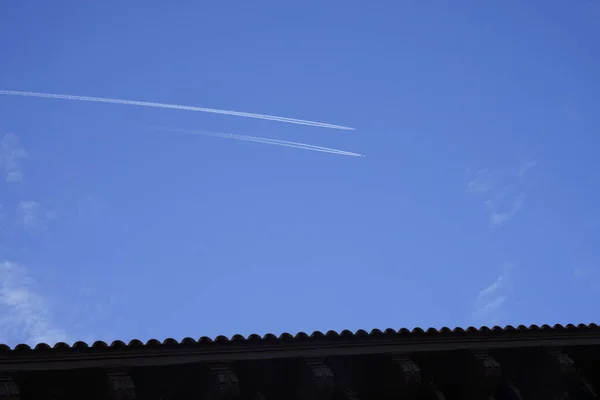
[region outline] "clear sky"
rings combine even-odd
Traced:
[[[195,1],[4,1],[0,4],[0,89],[168,103],[273,115],[354,127],[353,131],[191,111],[0,94],[0,341],[8,344],[86,340],[140,339],[349,329],[597,322],[600,297],[600,138],[600,3],[593,1],[318,1],[199,2]],[[366,154],[364,158],[226,138],[150,129],[156,127],[265,137]]]

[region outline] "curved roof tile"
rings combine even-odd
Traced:
[[[187,337],[179,341],[172,338],[168,338],[161,342],[156,339],[149,339],[145,344],[137,339],[133,339],[127,344],[119,339],[114,341],[109,345],[102,341],[96,341],[91,346],[84,342],[78,341],[71,346],[63,342],[56,343],[53,347],[45,343],[39,343],[32,349],[28,344],[19,344],[12,348],[0,343],[0,353],[10,353],[74,351],[89,349],[101,351],[126,349],[131,348],[166,348],[198,346],[238,344],[267,342],[272,343],[282,342],[283,343],[317,341],[347,340],[375,338],[394,339],[408,338],[439,337],[489,336],[493,337],[518,333],[575,333],[575,332],[600,334],[600,328],[596,323],[575,325],[569,324],[565,326],[558,324],[552,326],[545,324],[540,326],[536,325],[514,327],[510,325],[503,327],[496,326],[475,328],[471,326],[466,328],[456,327],[452,329],[448,327],[423,329],[418,327],[411,330],[404,328],[397,330],[389,328],[384,330],[374,329],[369,332],[361,329],[354,332],[347,330],[338,332],[330,330],[325,333],[318,331],[313,331],[310,335],[304,332],[298,332],[297,334],[283,333],[278,337],[272,333],[268,333],[263,336],[252,334],[247,337],[236,333],[230,340],[227,336],[220,335],[213,339],[206,337],[201,337],[197,340]]]

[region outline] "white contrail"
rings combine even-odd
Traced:
[[[0,94],[16,96],[47,98],[106,103],[129,105],[173,109],[220,114],[275,121],[288,123],[343,130],[354,130],[354,128],[344,126],[291,118],[260,114],[208,108],[182,105],[141,101],[116,99],[96,97],[59,94],[21,91],[5,90],[0,90]]]
[[[270,142],[280,144],[291,145],[306,148],[325,150],[325,151],[345,154],[355,156],[361,156],[361,154],[352,152],[308,144],[297,142],[288,141],[269,138],[260,137],[227,133],[213,132],[191,130],[175,128],[157,127],[153,127],[154,129],[168,131],[209,136],[222,137],[251,141],[264,142]]]
[[[214,132],[199,131],[174,128],[156,127],[151,127],[154,129],[164,131],[174,132],[215,137],[239,140],[281,146],[327,153],[341,155],[357,157],[364,157],[364,155],[358,153],[341,150],[296,142],[274,139],[252,136],[234,134]]]

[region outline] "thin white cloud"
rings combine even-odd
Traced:
[[[504,304],[506,300],[506,296],[499,296],[488,302],[482,305],[478,310],[479,313],[488,314],[495,312]]]
[[[68,340],[68,335],[64,330],[55,325],[52,318],[51,308],[48,301],[36,288],[35,282],[29,275],[25,267],[9,261],[0,261],[0,342],[19,341],[34,345],[42,342],[52,344]]]
[[[504,276],[500,275],[491,285],[481,290],[478,295],[478,298],[488,297],[492,295],[499,290],[502,286],[506,278]]]
[[[47,223],[54,219],[57,213],[53,210],[44,210],[38,202],[34,201],[21,201],[17,207],[17,214],[20,221],[26,229],[42,228],[46,227]]]
[[[529,170],[535,167],[538,163],[536,160],[526,162],[523,166],[522,165],[518,172],[518,176],[521,177],[525,175]]]
[[[498,276],[494,282],[480,290],[477,296],[474,307],[474,315],[475,319],[487,324],[497,324],[501,314],[502,308],[506,302],[510,292],[510,284],[506,268],[504,272]]]
[[[26,227],[36,227],[40,224],[39,218],[39,214],[40,206],[38,202],[32,201],[21,201],[17,207],[17,211],[21,220]]]
[[[20,160],[27,157],[27,153],[20,145],[19,139],[15,134],[7,133],[2,138],[0,141],[0,167],[4,169],[5,177],[6,182],[17,183],[22,181],[23,179],[22,173],[20,169]]]
[[[22,182],[23,178],[21,171],[8,171],[6,177],[6,181],[10,183]]]
[[[468,181],[467,186],[467,190],[472,193],[485,193],[490,192],[493,188],[492,180],[492,176],[490,172],[486,167],[481,169],[477,170],[471,180]]]
[[[475,171],[467,182],[467,192],[481,199],[490,216],[490,225],[493,227],[499,227],[511,220],[520,212],[524,205],[525,200],[525,196],[524,192],[516,193],[515,186],[517,186],[516,177],[507,177],[498,172],[492,173],[486,167]],[[517,176],[521,176],[536,165],[536,162],[530,162],[522,166]]]
[[[519,194],[514,200],[511,205],[507,210],[499,211],[494,203],[488,205],[492,208],[490,216],[490,221],[493,226],[499,226],[514,218],[516,214],[520,211],[523,206],[524,202],[524,194]]]

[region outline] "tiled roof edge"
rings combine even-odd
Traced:
[[[12,348],[6,345],[0,344],[0,355],[8,353],[47,352],[71,352],[83,350],[98,350],[151,349],[188,348],[234,344],[286,344],[323,341],[348,340],[361,341],[382,338],[387,339],[416,338],[487,338],[491,339],[514,334],[552,334],[585,333],[600,334],[600,327],[594,323],[589,324],[547,325],[521,325],[514,327],[510,325],[503,327],[496,326],[490,327],[483,326],[479,328],[469,327],[465,329],[458,327],[451,329],[447,327],[423,329],[418,327],[411,330],[404,328],[398,330],[390,329],[380,330],[375,328],[369,332],[362,330],[354,332],[345,329],[339,333],[331,330],[324,333],[316,331],[311,334],[300,332],[295,335],[284,333],[278,336],[268,333],[263,336],[252,334],[247,337],[237,334],[230,338],[221,335],[214,338],[201,337],[197,340],[187,337],[180,341],[170,338],[160,341],[156,339],[150,339],[145,343],[137,339],[133,339],[127,344],[119,340],[113,341],[110,345],[102,341],[96,341],[91,346],[79,340],[72,345],[62,342],[56,343],[53,347],[45,343],[38,344],[33,348],[26,344],[19,344]]]

